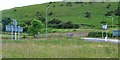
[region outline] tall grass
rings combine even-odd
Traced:
[[[7,40],[3,40],[3,57],[6,58],[118,58],[118,44],[109,43],[105,42],[99,43],[101,42],[89,42],[76,38],[78,39],[63,38],[65,39],[58,39],[42,40],[23,40],[19,41]]]

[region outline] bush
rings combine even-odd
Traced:
[[[111,4],[108,4],[106,8],[109,9],[111,6]]]
[[[5,26],[11,24],[12,20],[10,17],[4,17],[6,18],[2,18],[2,22],[3,28],[2,26],[2,31],[5,31]]]
[[[83,2],[75,2],[75,4],[83,4]]]
[[[55,5],[52,6],[55,7]]]
[[[66,5],[66,6],[70,6],[71,8],[72,4],[71,1],[70,3],[69,1]]]
[[[85,15],[86,18],[90,18],[91,16],[91,12],[86,12]]]
[[[120,16],[120,9],[116,9],[118,10],[115,10],[115,14],[116,16]]]
[[[49,4],[52,4],[52,2],[49,2]]]
[[[25,33],[22,37],[23,39],[27,38],[27,35]]]
[[[48,24],[57,24],[62,23],[62,21],[58,19],[55,18],[50,21],[48,21]]]
[[[43,18],[45,17],[39,16],[37,19],[41,21],[41,22],[45,24],[45,20],[47,19]]]
[[[74,24],[70,21],[64,23],[63,24],[61,20],[57,19],[54,18],[53,20],[49,21],[48,22],[48,26],[54,28],[69,29],[78,29],[79,27],[79,25],[78,24]]]
[[[110,11],[106,13],[105,16],[111,16],[114,12],[115,11]]]
[[[108,22],[104,21],[99,22],[102,24],[106,24]]]
[[[51,12],[47,14],[50,16],[53,15],[53,12]]]
[[[89,32],[88,37],[102,37],[102,32]],[[112,33],[107,33],[108,35],[108,37],[112,37]],[[106,32],[104,32],[103,36],[105,37],[106,36]]]
[[[62,4],[59,6],[63,6],[63,4]]]
[[[17,11],[14,7],[13,11],[16,12]]]

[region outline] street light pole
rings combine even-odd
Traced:
[[[113,16],[112,18],[112,27],[113,29],[113,24],[114,22],[113,19],[114,21]]]
[[[114,20],[113,16],[110,16],[112,20],[112,29],[113,31],[114,24]],[[112,37],[113,39],[113,34]]]
[[[47,27],[47,15],[48,13],[47,12],[50,7],[48,6],[46,9],[46,41],[48,37],[47,34],[48,34]]]

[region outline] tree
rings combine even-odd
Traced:
[[[53,15],[53,12],[51,12],[47,14],[50,16]]]
[[[115,14],[116,16],[120,16],[120,0],[118,4],[117,10],[115,10]]]
[[[39,16],[37,19],[41,21],[41,22],[45,24],[45,20],[47,19],[43,18],[45,17]]]
[[[14,7],[13,11],[16,12],[17,11]]]
[[[0,34],[2,30],[2,23],[0,23]]]
[[[63,6],[63,4],[62,4],[59,6]]]
[[[75,4],[83,4],[83,2],[75,2]]]
[[[42,16],[41,15],[41,13],[40,12],[36,12],[36,17]]]
[[[72,4],[71,1],[70,3],[69,1],[66,5],[66,6],[70,6],[71,8]]]
[[[113,11],[109,11],[104,15],[107,16],[113,16],[111,15],[115,12]]]
[[[106,24],[108,22],[104,21],[99,22],[102,24]]]
[[[108,4],[106,8],[109,9],[111,6],[111,4]]]
[[[55,18],[53,19],[49,21],[48,20],[48,24],[58,24],[62,23],[62,21],[58,19]]]
[[[55,5],[52,6],[55,7]]]
[[[5,26],[11,23],[12,21],[10,17],[6,17],[2,19],[2,24],[3,26],[2,30],[5,31]]]
[[[91,16],[91,12],[86,12],[85,15],[86,18],[90,18]]]
[[[36,19],[35,18],[32,22],[31,26],[29,27],[29,31],[31,34],[35,36],[38,32],[42,32],[43,27],[44,29],[44,24],[40,21]]]

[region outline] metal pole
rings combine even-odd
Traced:
[[[16,36],[17,33],[15,31],[15,41],[17,39]]]
[[[20,39],[20,32],[18,32],[18,42]]]
[[[14,25],[15,29],[14,27],[15,33],[15,40],[17,40],[17,35],[16,37],[17,33],[16,30],[17,32],[16,28],[17,29],[16,25]]]
[[[11,26],[12,29],[11,34],[11,40],[13,40],[13,26]]]
[[[105,40],[106,42],[108,37],[107,32],[107,27],[106,29],[106,36]],[[107,24],[105,25],[107,26]]]
[[[19,25],[17,29],[18,33],[18,42],[20,39],[20,30],[19,32],[20,28]]]
[[[112,16],[112,31],[113,29],[114,25],[113,27],[114,19]],[[113,39],[113,34],[112,37]]]
[[[112,29],[113,27],[113,22],[114,24],[113,18],[112,16]]]
[[[46,9],[46,41],[48,37],[47,34],[48,34],[47,27],[47,11],[49,8],[48,6]]]
[[[102,26],[102,39],[104,39],[103,34],[104,30],[103,32],[103,23]]]
[[[102,32],[102,39],[104,39],[103,36],[103,29]]]

